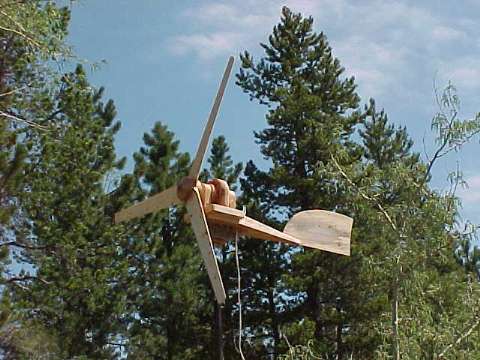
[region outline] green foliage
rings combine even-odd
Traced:
[[[122,167],[124,160],[116,161],[113,145],[113,139],[121,124],[114,123],[115,107],[111,101],[104,104],[100,101],[103,89],[93,90],[88,83],[83,69],[78,66],[75,72],[65,75],[55,106],[58,111],[55,117],[57,129],[39,134],[31,138],[32,149],[27,170],[26,187],[21,197],[24,211],[30,225],[28,237],[30,247],[24,251],[21,258],[35,270],[34,275],[22,272],[13,285],[14,299],[21,304],[22,312],[28,319],[36,319],[61,339],[61,352],[67,357],[82,355],[93,357],[107,357],[114,353],[107,346],[118,330],[118,319],[124,312],[125,295],[118,287],[128,268],[119,250],[118,229],[112,227],[111,218],[107,211],[109,201],[103,190],[104,180],[108,173]]]
[[[434,164],[476,136],[480,130],[480,116],[459,120],[459,99],[452,84],[437,96],[439,111],[431,124],[436,137],[436,151],[425,163],[415,151],[405,128],[392,126],[384,110],[378,110],[373,99],[362,109],[353,77],[347,79],[324,34],[313,32],[313,20],[283,8],[282,17],[263,47],[264,56],[255,61],[248,52],[243,53],[237,83],[250,98],[267,106],[267,127],[255,134],[263,156],[272,161],[271,169],[260,169],[250,160],[236,189],[243,165],[233,163],[225,137],[215,138],[202,179],[223,178],[239,193],[239,202],[252,217],[280,229],[287,218],[297,211],[320,208],[347,214],[354,218],[351,258],[245,238],[239,244],[243,313],[243,352],[247,358],[290,359],[463,359],[479,357],[480,305],[480,251],[474,246],[476,226],[459,227],[459,202],[454,193],[462,181],[459,170],[451,174],[451,188],[445,192],[433,189],[429,183]],[[237,359],[238,315],[235,253],[232,242],[216,250],[228,297],[223,311],[215,305],[213,293],[190,227],[184,220],[185,210],[180,206],[114,226],[111,218],[116,211],[176,184],[188,171],[191,159],[165,125],[157,122],[134,157],[134,172],[122,176],[115,191],[108,193],[109,183],[126,161],[115,157],[114,140],[120,127],[113,102],[102,103],[102,90],[92,88],[82,67],[64,75],[51,68],[51,61],[63,61],[71,55],[64,42],[70,13],[49,1],[0,1],[0,117],[0,255],[3,291],[0,307],[0,347],[5,358],[66,358],[197,359],[223,355],[227,359]],[[17,272],[7,266],[12,258]]]
[[[272,220],[282,214],[314,208],[330,209],[353,216],[355,221],[352,243],[352,257],[348,259],[312,251],[295,251],[281,254],[276,247],[255,272],[270,276],[273,256],[278,259],[277,274],[285,274],[271,285],[271,292],[291,295],[286,302],[279,296],[273,300],[272,310],[260,324],[266,324],[279,318],[284,331],[292,334],[292,344],[303,344],[313,336],[314,345],[324,357],[349,358],[393,357],[428,358],[441,354],[442,348],[455,341],[451,334],[452,327],[460,331],[469,318],[475,324],[471,309],[477,307],[476,303],[458,302],[453,295],[472,300],[479,287],[468,282],[454,255],[461,234],[454,230],[457,220],[458,202],[452,193],[444,194],[431,190],[427,182],[434,162],[449,151],[457,149],[477,133],[477,120],[461,121],[456,118],[458,100],[449,86],[441,98],[441,112],[432,123],[438,131],[439,152],[425,165],[412,150],[412,143],[404,128],[396,128],[390,124],[384,111],[377,112],[373,99],[363,112],[358,110],[358,100],[353,79],[342,79],[342,68],[333,56],[324,35],[312,33],[312,18],[305,19],[284,7],[280,24],[274,28],[268,44],[262,44],[266,55],[256,63],[248,53],[241,55],[242,65],[237,82],[250,97],[269,107],[267,115],[268,128],[256,134],[263,155],[272,160],[273,166],[267,173],[258,169],[251,163],[247,164],[243,189],[247,203],[253,204]],[[308,326],[303,334],[296,325],[299,320],[314,325],[313,335]],[[352,135],[358,124],[361,143],[355,143]],[[280,340],[272,329],[269,337],[277,344]],[[441,301],[431,294],[431,287],[435,288]],[[268,304],[268,296],[263,292],[261,301]],[[466,350],[459,345],[455,351]]]
[[[173,210],[165,210],[137,221],[133,221],[126,225],[124,249],[129,260],[130,270],[130,278],[128,284],[129,299],[128,318],[128,331],[125,335],[128,340],[127,350],[130,358],[148,358],[191,359],[205,357],[217,351],[216,347],[218,334],[214,325],[214,297],[194,238],[189,225],[183,221],[184,209],[178,208]],[[179,152],[179,142],[174,139],[173,135],[164,125],[157,123],[150,134],[144,134],[145,147],[135,154],[134,187],[140,190],[141,196],[133,196],[138,200],[148,193],[152,194],[163,190],[173,185],[188,173],[189,155]],[[223,136],[213,140],[212,153],[208,160],[211,169],[204,171],[203,177],[211,177],[224,176],[234,183],[241,169],[241,164],[234,165],[228,153],[228,147]],[[226,309],[225,330],[228,338],[231,325],[230,314],[231,304],[227,302]],[[222,268],[228,289],[231,263]],[[225,262],[229,251],[225,248],[220,251]],[[126,184],[133,175],[126,175],[122,183]]]
[[[127,319],[129,324],[126,336],[128,340],[127,350],[130,358],[153,358],[164,357],[170,359],[191,359],[201,353],[206,335],[204,329],[209,326],[199,320],[203,315],[205,298],[200,295],[207,290],[201,282],[201,260],[194,245],[195,241],[189,227],[183,221],[184,209],[165,210],[137,221],[133,221],[125,225],[127,231],[124,235],[124,247],[129,264],[128,299]],[[156,123],[151,133],[143,135],[145,146],[134,154],[135,166],[133,176],[141,195],[137,200],[148,194],[156,193],[173,185],[188,173],[189,156],[178,151],[179,143],[163,124]]]
[[[280,24],[275,27],[268,44],[262,44],[266,56],[255,64],[248,52],[241,56],[242,66],[237,82],[250,97],[270,106],[267,115],[268,128],[256,134],[263,155],[272,160],[273,166],[267,173],[248,163],[245,174],[248,179],[242,183],[246,195],[259,199],[265,215],[273,214],[277,218],[279,210],[288,216],[297,211],[320,208],[341,210],[344,196],[332,174],[322,170],[329,162],[331,153],[346,153],[344,161],[348,163],[358,160],[361,154],[360,147],[351,141],[350,135],[365,116],[358,109],[359,98],[355,91],[354,78],[343,78],[343,69],[335,58],[324,34],[315,34],[312,29],[313,20],[291,12],[288,8],[283,8]],[[359,298],[359,294],[350,284],[361,281],[355,268],[358,259],[349,260],[318,252],[298,250],[286,256],[285,249],[279,253],[278,246],[267,245],[269,255],[264,255],[269,261],[260,265],[257,273],[272,274],[272,282],[261,286],[273,294],[268,317],[272,323],[275,344],[280,341],[276,327],[289,322],[289,317],[309,319],[315,322],[315,337],[325,339],[333,348],[341,334],[339,329],[343,326],[354,327],[352,318],[362,316],[362,312],[350,299]],[[349,267],[349,273],[342,270]]]

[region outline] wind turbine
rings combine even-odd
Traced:
[[[229,189],[227,182],[221,179],[213,179],[204,184],[198,180],[202,164],[224,92],[233,66],[234,58],[230,56],[194,159],[187,176],[180,180],[178,184],[116,213],[114,223],[118,223],[143,216],[176,205],[185,205],[188,213],[190,222],[194,232],[218,304],[224,305],[226,296],[214,251],[213,244],[222,245],[237,234],[259,239],[286,243],[293,245],[298,245],[345,255],[350,255],[350,237],[353,219],[345,215],[323,210],[308,210],[297,213],[290,219],[282,232],[247,216],[244,211],[236,209],[236,202],[235,193]]]

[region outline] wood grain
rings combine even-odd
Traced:
[[[166,190],[150,197],[145,200],[120,211],[115,214],[114,218],[114,222],[118,223],[129,220],[135,218],[141,217],[150,213],[176,205],[181,203],[177,196],[177,186],[172,186]]]
[[[193,196],[187,201],[186,205],[188,213],[191,215],[191,224],[206,268],[216,297],[217,303],[221,305],[225,303],[226,296],[218,265],[213,248],[209,230],[198,189],[194,187],[193,192]]]
[[[189,173],[189,177],[198,178],[201,168],[202,163],[208,144],[209,140],[220,105],[233,65],[234,59],[232,56],[229,59],[221,81],[220,86],[216,95],[212,108],[201,139],[196,155],[190,169]]]
[[[305,246],[320,248],[324,250],[345,255],[350,255],[350,241],[353,219],[345,215],[323,210],[309,210],[295,214],[285,227],[284,232],[301,240],[302,244]]]
[[[242,235],[264,240],[303,246],[344,255],[350,255],[350,234],[353,220],[347,216],[327,211],[319,210],[314,210],[302,212],[297,214],[288,222],[284,232],[282,232],[247,216],[240,210],[227,207],[216,204],[211,204],[205,207],[206,216],[209,222],[231,226],[233,231],[237,231]]]

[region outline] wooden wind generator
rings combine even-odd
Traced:
[[[233,57],[230,57],[199,145],[197,152],[190,169],[188,176],[183,178],[178,184],[167,189],[115,214],[115,223],[132,219],[176,205],[186,205],[190,222],[193,230],[218,303],[222,306],[225,302],[226,295],[213,248],[213,245],[222,245],[227,241],[234,238],[236,234],[261,239],[308,247],[345,255],[350,255],[350,237],[353,221],[350,217],[329,211],[319,210],[310,210],[297,213],[290,219],[282,232],[249,217],[241,210],[236,209],[236,200],[235,193],[230,190],[226,181],[219,179],[214,179],[202,184],[198,179],[203,159],[206,152],[212,130],[234,61]]]

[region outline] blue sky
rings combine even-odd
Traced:
[[[93,71],[90,77],[94,84],[106,86],[106,96],[113,98],[117,106],[118,118],[123,124],[116,143],[119,154],[130,157],[141,146],[143,133],[148,132],[156,120],[167,124],[181,142],[182,150],[191,152],[195,150],[228,56],[235,55],[238,63],[238,53],[246,49],[257,56],[261,55],[260,42],[264,42],[279,19],[281,6],[288,5],[293,11],[313,16],[315,30],[326,34],[334,51],[349,75],[355,75],[359,93],[364,103],[371,97],[375,98],[378,107],[384,107],[391,121],[405,126],[416,143],[416,149],[423,152],[422,140],[425,136],[427,151],[434,151],[429,123],[436,110],[433,91],[435,81],[440,88],[450,80],[456,85],[462,102],[461,117],[472,117],[480,108],[478,97],[480,86],[480,29],[477,25],[480,14],[480,2],[472,0],[459,2],[435,1],[319,0],[265,1],[225,1],[83,0],[72,5],[72,18],[69,39],[77,55],[91,63],[106,60],[99,70]],[[213,134],[225,134],[235,161],[255,160],[258,164],[265,164],[254,141],[253,131],[265,128],[264,108],[250,101],[235,84],[231,77]],[[464,216],[480,224],[480,169],[478,157],[480,146],[477,138],[472,144],[438,163],[434,173],[434,185],[440,188],[446,186],[446,176],[459,163],[470,186],[468,190],[459,191],[464,203]]]

